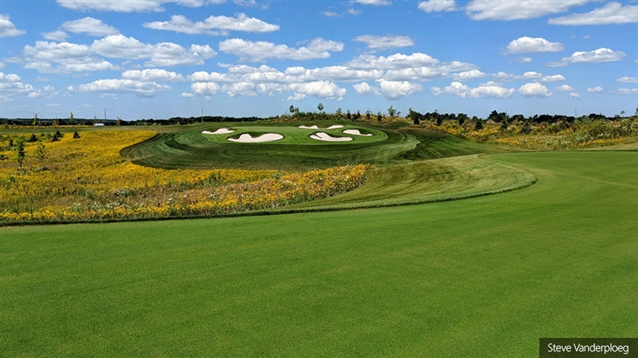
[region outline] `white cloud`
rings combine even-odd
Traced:
[[[528,83],[521,86],[518,90],[519,93],[526,97],[537,97],[542,98],[550,96],[551,94],[545,86],[537,82]]]
[[[6,74],[0,71],[0,99],[4,101],[12,101],[13,97],[24,96],[31,98],[35,98],[45,96],[49,98],[53,97],[58,94],[53,86],[45,86],[44,90],[37,90],[30,84],[26,84],[22,82],[20,76],[13,74]]]
[[[15,25],[10,21],[10,17],[8,15],[4,15],[0,14],[0,38],[9,37],[14,37],[19,36],[26,33],[26,31],[17,29]]]
[[[255,0],[233,0],[234,3],[241,6],[247,7],[256,6],[257,4]]]
[[[599,93],[603,91],[603,88],[599,86],[598,86],[591,88],[587,88],[587,90],[586,91],[590,93]]]
[[[562,51],[564,47],[561,43],[557,42],[551,42],[543,38],[535,38],[524,36],[510,42],[504,52],[506,54],[535,53],[557,52]]]
[[[616,94],[625,95],[633,95],[638,94],[638,88],[619,88],[616,92]]]
[[[153,82],[156,81],[185,81],[182,75],[175,72],[171,72],[161,69],[145,69],[143,70],[129,70],[122,73],[122,78],[137,81]]]
[[[536,18],[550,14],[563,12],[574,6],[579,6],[587,3],[593,0],[562,0],[558,1],[536,0],[528,0],[524,1],[516,0],[472,0],[466,7],[466,12],[468,16],[474,20],[518,20]]]
[[[632,5],[623,6],[620,2],[611,2],[590,12],[582,14],[573,14],[557,18],[549,19],[548,23],[555,25],[569,25],[573,26],[588,25],[598,25],[617,24],[634,23],[638,22],[638,6]]]
[[[442,89],[438,87],[432,87],[431,90],[434,95],[447,94],[455,95],[462,98],[505,98],[514,93],[514,89],[505,88],[491,81],[473,88],[456,81],[451,83],[451,85]]]
[[[191,89],[194,94],[199,95],[208,96],[216,94],[220,91],[221,87],[217,84],[213,82],[196,82],[191,84]]]
[[[52,41],[65,41],[68,36],[64,31],[58,30],[57,30],[50,32],[46,33],[42,33],[42,36],[46,39]]]
[[[570,93],[569,95],[570,99],[581,99],[581,96],[577,93]]]
[[[513,60],[513,62],[522,63],[531,63],[532,61],[533,60],[529,57],[521,57]]]
[[[289,88],[295,91],[295,98],[303,98],[308,95],[310,95],[322,99],[334,99],[341,100],[346,94],[346,89],[338,87],[335,83],[327,81],[314,81],[316,82],[304,83],[297,83],[289,85]]]
[[[132,37],[127,37],[123,35],[113,35],[94,41],[91,46],[91,50],[105,57],[130,59],[135,60],[148,59],[145,65],[151,67],[159,66],[159,67],[183,65],[199,65],[203,64],[205,59],[213,58],[217,53],[207,45],[192,45],[188,50],[178,44],[166,42],[153,45],[143,43]]]
[[[0,63],[0,69],[4,68],[5,66],[5,64],[1,62]]]
[[[463,81],[475,79],[485,77],[485,73],[475,69],[475,70],[466,71],[458,73],[452,75],[452,79],[456,81]]]
[[[415,83],[411,83],[407,81],[389,81],[382,79],[376,81],[380,84],[381,91],[387,99],[396,100],[407,96],[416,93],[421,92],[422,88],[421,84]]]
[[[386,35],[387,36],[362,35],[354,38],[353,41],[363,42],[366,43],[368,50],[375,51],[381,51],[396,48],[414,46],[414,41],[410,37],[406,36]]]
[[[175,3],[179,5],[196,8],[208,4],[217,4],[224,3],[226,0],[131,0],[127,1],[117,0],[56,0],[58,5],[74,10],[85,11],[103,11],[126,12],[160,12],[165,10],[161,5],[168,3]]]
[[[445,12],[452,11],[456,10],[455,0],[427,0],[419,3],[417,8],[427,13],[436,12]]]
[[[619,61],[625,57],[625,53],[621,51],[614,51],[610,49],[606,48],[600,48],[593,51],[586,52],[584,51],[574,52],[570,57],[566,57],[561,59],[560,63],[564,64],[581,63],[591,63],[612,62]]]
[[[522,76],[523,78],[528,79],[537,79],[542,78],[543,75],[540,73],[531,71],[529,72],[525,72]]]
[[[563,75],[557,74],[558,75],[553,75],[545,76],[542,78],[542,82],[550,82],[565,81],[566,79]]]
[[[311,41],[308,45],[297,48],[292,48],[285,45],[277,45],[271,42],[260,41],[256,42],[248,41],[237,38],[221,41],[219,44],[220,51],[233,54],[239,57],[241,61],[263,61],[270,58],[279,59],[305,60],[330,57],[330,52],[337,52],[342,51],[344,47],[343,43],[317,38]]]
[[[631,77],[625,76],[618,79],[617,80],[618,82],[629,83],[638,83],[638,77]]]
[[[362,55],[347,63],[346,65],[353,68],[376,69],[391,70],[411,68],[434,65],[438,63],[439,61],[426,54],[417,52],[410,55],[406,55],[399,53],[386,57],[382,56],[378,57],[370,55]]]
[[[22,52],[23,56],[12,58],[12,61],[24,64],[24,67],[28,69],[34,69],[42,73],[64,73],[119,70],[119,67],[105,60],[93,57],[94,54],[89,46],[64,42],[59,43],[43,41],[36,41],[35,46],[26,45]],[[57,66],[52,65],[57,63]]]
[[[377,6],[382,5],[390,5],[391,3],[391,1],[387,0],[353,0],[354,4],[355,3],[366,5],[373,5]]]
[[[555,90],[563,92],[573,91],[574,89],[573,87],[564,84],[564,85],[559,86],[555,88]]]
[[[270,24],[256,18],[250,17],[243,13],[238,13],[235,17],[219,16],[209,16],[206,20],[198,22],[194,22],[181,15],[176,15],[172,16],[170,21],[161,21],[146,23],[143,24],[144,27],[157,30],[163,30],[189,34],[193,35],[197,34],[218,35],[227,35],[229,31],[239,31],[257,33],[264,33],[276,31],[280,29],[279,25]]]
[[[74,33],[84,33],[88,35],[96,37],[100,37],[119,34],[119,30],[111,26],[104,24],[101,20],[90,17],[86,17],[81,19],[70,21],[65,22],[61,25],[61,29]]]
[[[380,90],[378,87],[372,86],[365,82],[361,82],[363,83],[354,84],[353,87],[356,92],[363,95],[372,94],[377,94],[377,96],[380,92]]]
[[[155,82],[139,81],[127,79],[101,79],[90,83],[79,85],[77,88],[72,86],[69,90],[73,91],[92,92],[96,92],[108,94],[129,93],[134,93],[140,96],[148,97],[152,97],[161,92],[166,91],[171,89],[171,86],[159,84]]]

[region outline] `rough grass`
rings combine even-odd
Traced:
[[[96,225],[0,228],[0,356],[220,356],[305,357],[312,356],[537,357],[538,337],[634,337],[638,335],[638,290],[638,243],[636,239],[638,204],[638,152],[566,152],[493,155],[490,159],[530,170],[539,180],[535,186],[503,194],[442,203],[362,210],[277,216]]]

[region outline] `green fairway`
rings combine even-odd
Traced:
[[[303,170],[364,163],[385,166],[422,160],[481,153],[492,153],[513,151],[505,146],[472,143],[445,133],[413,128],[397,128],[360,123],[353,124],[329,121],[318,125],[320,129],[300,129],[301,122],[291,123],[240,123],[200,124],[164,132],[147,141],[126,148],[121,151],[122,156],[137,164],[162,168],[192,168],[196,169],[215,168],[269,169]],[[277,133],[284,136],[282,140],[262,143],[233,143],[226,139],[239,137],[243,133],[248,133],[254,136],[267,133]],[[334,136],[348,136],[354,139],[349,142],[327,142],[310,139],[309,136],[318,132],[325,132]],[[205,135],[202,130],[213,131],[220,128],[229,128],[237,131],[221,135]],[[357,129],[366,134],[374,134],[370,136],[347,135],[342,132],[349,129]],[[344,128],[325,129],[340,123]]]
[[[481,159],[473,155],[448,161],[430,161],[416,167],[394,167],[371,176],[370,184],[361,188],[360,202],[374,202],[375,187],[387,201],[393,198],[379,184],[385,175],[399,175],[397,199],[423,201],[418,192],[449,186],[461,191],[476,185],[484,189],[490,181],[479,176],[466,187],[442,179],[429,185],[408,175],[415,168],[420,176],[461,166],[489,172],[512,167],[530,171],[539,182],[524,189],[458,201],[347,211],[252,217],[154,222],[0,228],[0,356],[221,356],[308,357],[312,356],[537,357],[539,337],[638,337],[638,152],[605,152],[499,153]],[[481,152],[472,145],[457,145],[454,139],[429,135],[434,144],[428,148],[419,145],[426,137],[407,131],[387,131],[389,141],[398,147],[386,149],[386,162],[409,163],[412,158],[440,158]],[[182,151],[161,136],[154,143],[177,155],[164,164],[177,163],[176,158],[195,160],[199,155],[190,145]],[[352,144],[367,159],[384,153]],[[138,148],[138,160],[161,162],[157,157]],[[333,205],[345,205],[359,200],[345,197]],[[290,164],[311,164],[312,159],[304,158]]]

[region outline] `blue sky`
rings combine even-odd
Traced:
[[[243,116],[268,116],[285,113],[291,104],[305,111],[316,111],[320,101],[329,113],[337,110],[384,112],[390,105],[405,114],[410,107],[421,112],[453,112],[486,117],[493,109],[514,114],[577,114],[601,113],[611,116],[622,112],[633,114],[638,104],[638,2],[634,0],[438,0],[416,1],[382,0],[312,1],[210,0],[0,0],[0,117],[54,117],[101,118],[106,108],[108,118],[134,119],[208,115]]]

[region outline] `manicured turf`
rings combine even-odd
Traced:
[[[492,155],[489,159],[528,169],[540,180],[531,187],[502,194],[450,202],[365,210],[258,217],[155,222],[10,228],[0,228],[0,356],[223,356],[306,357],[313,356],[538,357],[538,337],[638,337],[638,239],[638,152],[561,152]]]
[[[355,128],[375,134],[371,137],[351,136],[356,139],[351,142],[323,142],[310,139],[309,135],[320,130],[307,130],[298,128],[301,123],[220,123],[213,126],[209,124],[201,124],[185,127],[178,131],[161,133],[151,140],[123,149],[120,154],[137,164],[154,167],[167,168],[227,168],[305,170],[312,168],[321,168],[352,164],[366,163],[384,166],[421,160],[472,154],[511,151],[508,147],[473,143],[444,133],[412,128],[395,128],[387,126],[377,126],[366,123],[349,124],[343,122],[344,128],[324,131],[333,135],[339,135],[346,128]],[[226,140],[227,137],[235,137],[244,132],[255,134],[262,133],[280,133],[286,137],[280,141],[261,143],[233,143]],[[237,129],[237,132],[225,135],[203,135],[202,130],[212,131],[223,127]],[[321,122],[319,127],[327,127],[340,122]]]

